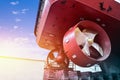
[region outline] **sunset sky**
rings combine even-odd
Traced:
[[[35,24],[38,8],[39,0],[2,0],[0,3],[0,56],[10,56],[19,57],[32,58],[43,59],[45,58],[48,51],[41,48],[37,45],[35,36],[34,35],[34,30]]]

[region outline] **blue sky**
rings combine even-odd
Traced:
[[[34,35],[34,31],[35,23],[37,15],[39,0],[1,0],[0,5],[0,57],[3,56],[17,57],[24,58],[34,59],[45,60],[49,51],[41,48],[37,45],[35,36]],[[94,67],[90,69],[93,70],[94,68]],[[86,69],[80,69],[83,70],[88,70]]]
[[[38,47],[34,34],[34,31],[35,23],[37,15],[39,0],[2,0],[0,3],[0,56],[15,56],[19,57],[36,58],[43,59],[43,56],[47,56],[45,55],[49,52],[48,51]]]

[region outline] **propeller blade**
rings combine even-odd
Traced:
[[[100,45],[94,42],[92,45],[92,47],[93,47],[98,51],[101,56],[103,56],[103,51]]]
[[[82,45],[83,46],[85,44],[87,36],[86,38],[86,34],[85,36],[78,27],[75,29],[75,33],[76,41],[79,46]]]
[[[90,46],[87,40],[83,48],[82,49],[83,53],[84,53],[89,56],[90,56],[89,46]]]

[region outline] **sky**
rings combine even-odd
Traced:
[[[37,45],[36,40],[34,33],[34,29],[37,15],[38,9],[39,0],[1,0],[0,5],[0,56],[6,56],[21,57],[32,58],[41,59],[45,59],[46,55],[48,52],[49,51],[41,48]]]
[[[34,34],[34,31],[35,25],[38,9],[39,4],[39,0],[1,0],[0,5],[0,57],[3,56],[13,57],[24,58],[30,59],[45,60],[49,52],[50,51],[39,47],[36,42],[36,38]],[[94,68],[91,68],[92,72]],[[83,70],[88,70],[86,69],[80,69]]]

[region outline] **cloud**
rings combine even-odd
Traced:
[[[20,28],[19,26],[15,25],[11,28],[13,29],[10,29],[10,32],[13,32],[11,33],[16,32],[16,30]],[[19,29],[19,31],[20,31],[20,30]]]
[[[10,2],[11,5],[18,5],[19,3],[19,1],[14,1],[16,2]]]
[[[11,13],[16,15],[20,13],[19,11],[11,11],[13,12]]]
[[[26,45],[29,41],[29,38],[27,37],[16,37],[15,39],[14,37],[14,42],[18,44],[19,46],[22,45],[20,46],[25,46],[25,43]]]
[[[22,42],[25,42],[29,40],[27,37],[17,37],[13,40],[16,42],[20,42],[18,41]]]
[[[20,18],[16,18],[15,20],[16,22],[20,22],[22,20]]]
[[[13,26],[13,29],[18,29],[19,27],[20,26],[15,26],[17,25]]]
[[[13,25],[11,29],[9,31],[12,33],[16,33],[23,34],[23,31],[24,33],[23,27],[22,27],[18,25]]]
[[[21,10],[12,11],[12,14],[16,14],[14,15],[21,14],[26,14],[28,10],[29,12],[29,9],[25,8]]]
[[[28,9],[23,9],[22,8],[21,13],[24,14],[28,11],[30,10]]]

